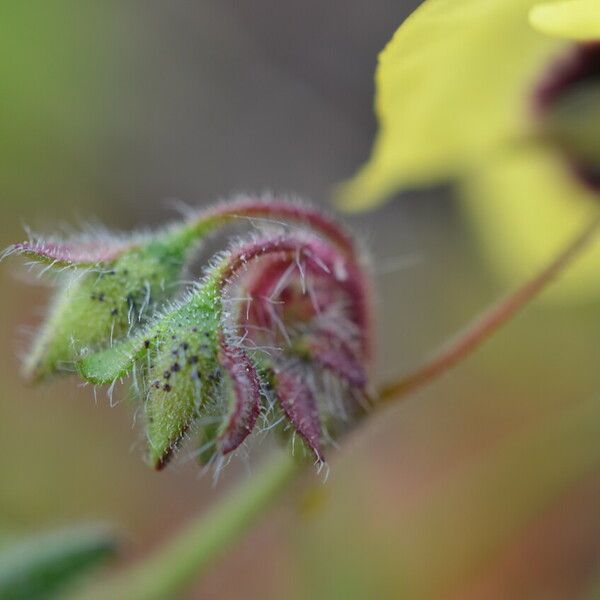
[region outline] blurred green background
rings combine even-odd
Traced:
[[[95,220],[120,228],[159,224],[173,216],[173,198],[198,206],[239,191],[293,192],[326,204],[333,184],[349,176],[367,156],[375,127],[371,109],[376,55],[417,1],[385,0],[299,3],[264,0],[242,3],[229,0],[97,2],[0,2],[0,247],[24,238],[23,223],[42,231]],[[308,491],[297,489],[190,594],[191,598],[432,598],[593,598],[600,581],[600,373],[599,368],[600,302],[574,308],[531,307],[475,356],[437,384],[377,417],[345,442],[333,461],[327,486],[316,478]],[[0,538],[77,520],[98,519],[116,523],[124,533],[123,560],[137,557],[173,533],[186,519],[225,495],[236,480],[248,476],[242,464],[231,465],[216,488],[189,460],[157,475],[144,464],[140,434],[125,403],[111,409],[106,397],[67,378],[33,389],[19,379],[19,354],[27,350],[28,332],[40,320],[49,291],[41,285],[28,285],[15,261],[0,266]],[[403,196],[379,211],[348,220],[371,249],[377,282],[380,344],[377,379],[382,380],[407,370],[502,291],[486,272],[447,188]]]

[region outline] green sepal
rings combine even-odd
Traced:
[[[111,384],[116,380],[129,374],[134,362],[142,357],[146,351],[145,336],[136,336],[118,343],[104,350],[90,354],[76,363],[76,368],[80,376],[88,382],[96,384]]]
[[[154,341],[149,350],[145,394],[146,430],[149,448],[149,461],[154,468],[161,469],[166,464],[186,433],[198,418],[200,407],[206,407],[217,398],[221,379],[218,357],[218,329],[221,317],[221,301],[216,280],[209,279],[175,310],[165,316],[156,324]]]

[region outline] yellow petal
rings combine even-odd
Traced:
[[[564,43],[540,34],[528,26],[528,12],[536,0],[426,0],[401,26],[380,56],[376,76],[376,111],[379,122],[379,131],[370,160],[352,180],[339,188],[336,200],[341,207],[350,210],[360,210],[377,204],[398,188],[433,183],[460,173],[475,161],[494,153],[498,147],[525,136],[529,126],[528,105],[531,89],[553,57],[564,48]]]
[[[600,209],[596,195],[586,190],[565,166],[561,158],[546,150],[536,149],[520,155],[507,156],[502,160],[495,160],[464,181],[462,193],[465,211],[485,255],[502,279],[504,285],[515,286],[530,277],[555,256],[585,225]],[[600,238],[542,295],[543,300],[560,303],[586,300],[600,293]]]
[[[536,5],[532,8],[529,16],[531,25],[539,31],[548,35],[575,40],[584,41],[600,40],[600,0],[565,0],[560,2],[547,2]]]

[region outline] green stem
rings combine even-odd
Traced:
[[[203,574],[231,543],[241,536],[287,488],[289,483],[302,472],[305,463],[293,458],[288,451],[279,452],[269,463],[231,492],[228,498],[220,500],[215,507],[194,518],[175,539],[160,548],[151,556],[108,581],[104,581],[76,596],[78,600],[103,600],[107,598],[117,598],[121,600],[162,600],[172,598]]]

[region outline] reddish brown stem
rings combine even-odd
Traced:
[[[284,223],[295,223],[306,226],[320,233],[331,240],[349,256],[358,262],[354,241],[341,225],[309,204],[277,199],[249,197],[242,197],[238,199],[221,203],[211,208],[201,211],[191,218],[187,224],[187,228],[194,232],[210,229],[220,223],[224,223],[239,218],[251,218],[263,219],[277,223],[279,219]]]
[[[439,377],[474,351],[496,331],[547,287],[590,243],[600,227],[600,218],[596,218],[583,229],[546,267],[516,290],[485,311],[471,322],[466,328],[429,359],[400,379],[383,385],[379,390],[376,398],[372,399],[376,406],[383,405],[396,400],[430,383]]]

